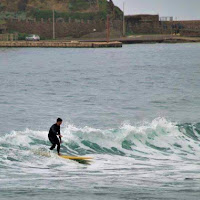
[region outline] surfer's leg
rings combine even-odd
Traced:
[[[55,139],[49,136],[49,139],[52,144],[51,148],[49,149],[52,150],[55,148],[57,141],[55,141]],[[57,138],[57,137],[56,136],[56,138]]]
[[[60,153],[60,140],[59,142],[58,138],[56,138],[55,142],[57,146],[57,151],[59,155]]]
[[[60,153],[60,143],[58,143],[57,146],[57,151],[59,155]]]
[[[49,139],[52,144],[51,148],[49,149],[52,150],[56,147],[57,144],[57,151],[59,155],[60,153],[60,142],[56,136],[54,137],[49,137]]]
[[[53,150],[55,148],[56,144],[53,144],[50,149],[51,150]]]

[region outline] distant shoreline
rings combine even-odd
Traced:
[[[124,44],[140,44],[157,43],[191,43],[200,42],[200,37],[187,37],[172,35],[133,35],[133,36],[118,38],[111,39],[111,41],[118,41],[123,43]],[[81,39],[78,41],[93,42],[102,42],[106,40],[104,39],[99,39],[93,38],[95,39]]]
[[[172,43],[170,44],[179,43],[200,43],[200,37],[187,37],[172,35],[135,35],[126,37],[118,38],[114,38],[110,39],[110,42],[107,42],[105,38],[95,38],[91,39],[87,38],[76,38],[76,40],[72,39],[68,40],[63,38],[64,39],[52,40],[30,41],[0,41],[0,47],[34,47],[55,48],[111,48],[118,48],[123,46],[123,44],[144,44],[165,43]]]

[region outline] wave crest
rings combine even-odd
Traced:
[[[152,158],[156,159],[160,159],[164,156],[181,159],[187,157],[187,159],[193,159],[197,158],[200,151],[199,140],[200,142],[200,124],[184,124],[178,125],[172,122],[167,121],[165,118],[156,118],[150,123],[145,123],[134,126],[126,123],[115,129],[110,129],[104,130],[87,127],[79,128],[71,124],[67,124],[62,129],[63,139],[62,152],[68,154],[86,155],[87,154],[102,154],[117,155],[136,158],[134,159],[148,159]],[[31,151],[35,149],[41,149],[44,151],[48,151],[50,144],[47,137],[48,133],[47,131],[35,131],[28,129],[20,132],[13,131],[0,139],[0,146],[1,144],[0,153],[6,150],[15,151]]]

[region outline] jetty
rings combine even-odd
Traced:
[[[53,48],[117,48],[122,47],[122,42],[115,41],[107,42],[88,42],[70,41],[0,41],[0,47],[34,47]]]

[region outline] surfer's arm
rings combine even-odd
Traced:
[[[60,143],[62,143],[61,136],[62,135],[59,135]]]
[[[62,142],[61,137],[62,139],[62,135],[60,133],[60,128],[59,126],[58,135],[60,140],[60,144]]]

